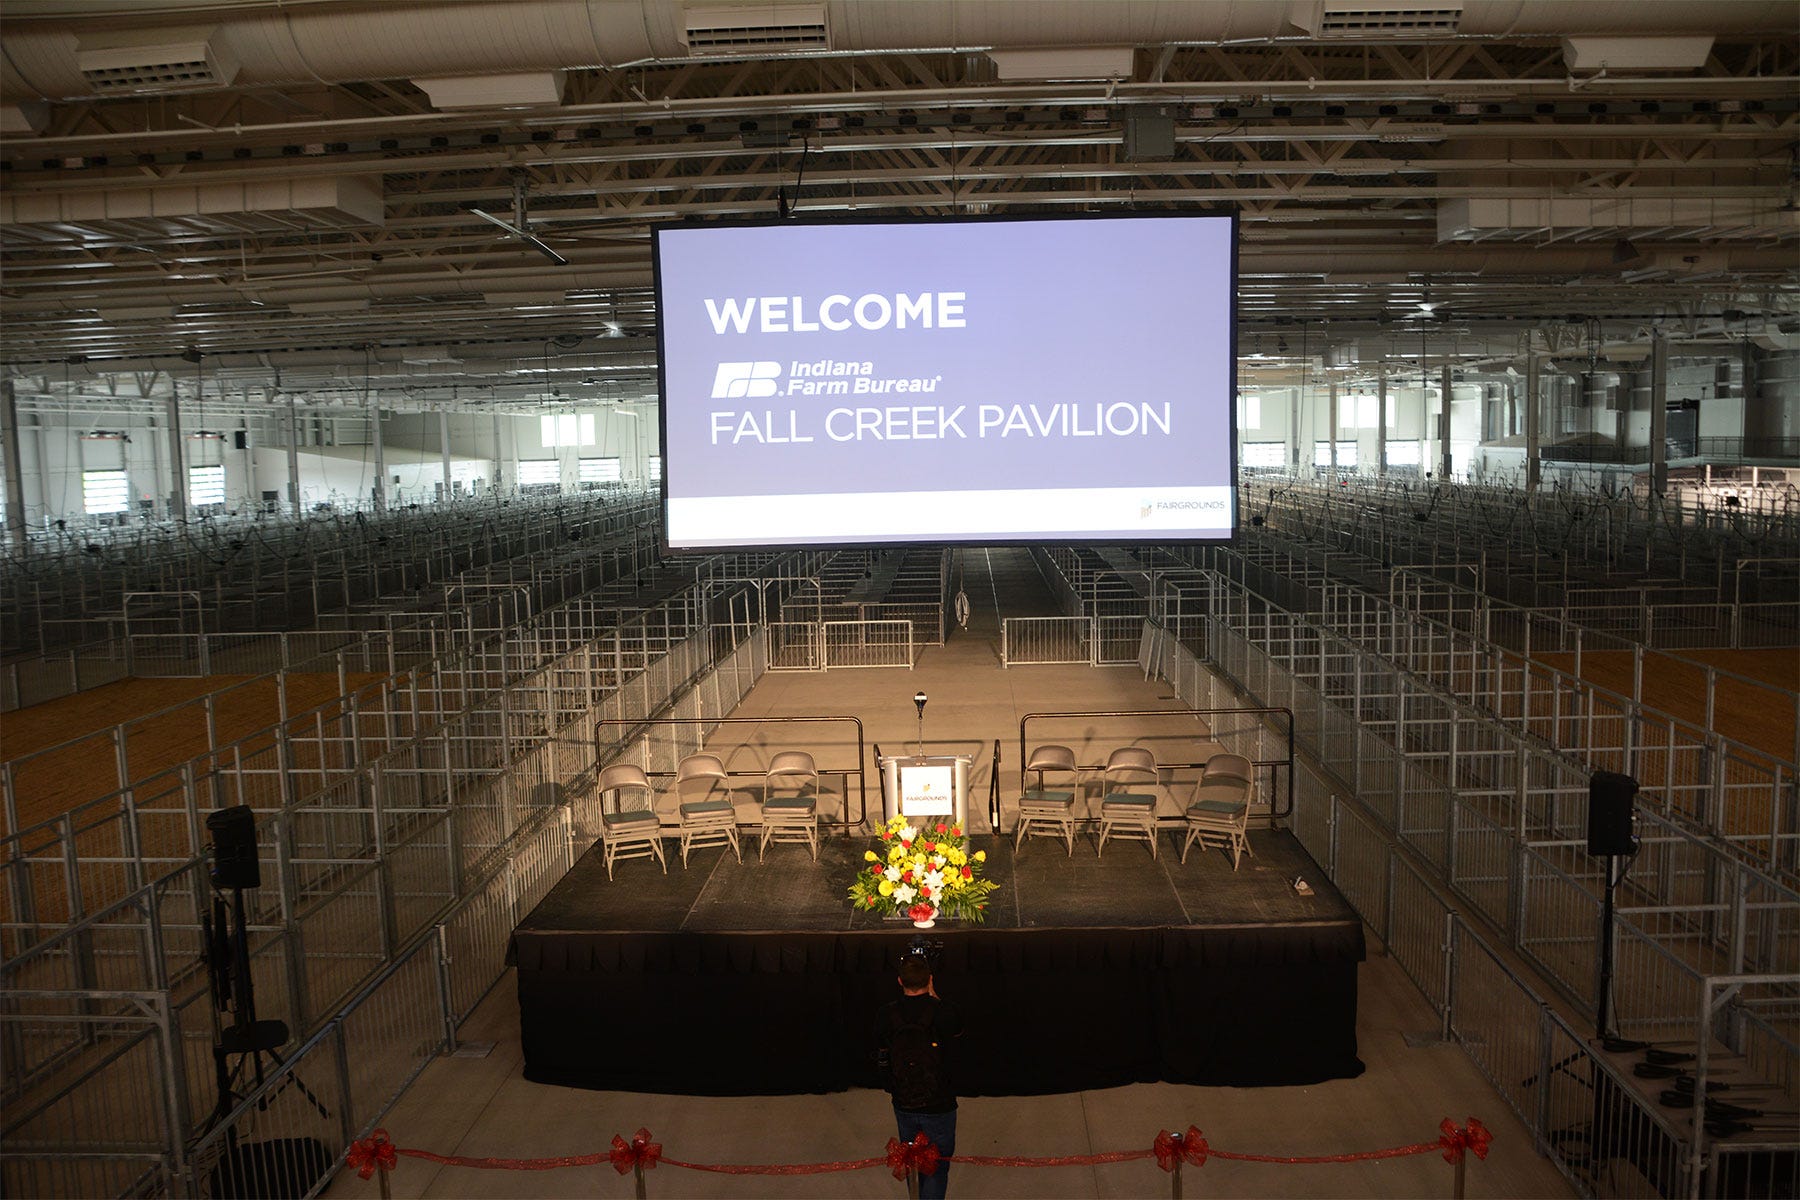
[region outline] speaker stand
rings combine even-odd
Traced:
[[[1611,994],[1614,964],[1615,922],[1615,895],[1618,884],[1619,855],[1609,853],[1606,858],[1606,871],[1601,923],[1596,1026],[1596,1038],[1601,1041],[1611,1037]]]

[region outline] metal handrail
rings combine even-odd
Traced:
[[[1285,707],[1247,706],[1235,708],[1130,710],[1092,710],[1027,713],[1019,722],[1020,774],[1020,791],[1026,788],[1024,763],[1027,759],[1027,726],[1032,720],[1090,718],[1173,717],[1202,717],[1225,714],[1254,716],[1260,718],[1280,716],[1287,722],[1283,737],[1288,750],[1285,758],[1252,760],[1256,767],[1286,768],[1285,805],[1271,805],[1272,819],[1283,819],[1292,814],[1294,807],[1294,718],[1292,710]],[[1159,762],[1158,767],[1184,769],[1205,768],[1203,760],[1190,762],[1175,761]],[[1105,764],[1077,764],[1080,771],[1100,771]]]
[[[857,762],[854,768],[831,767],[821,769],[820,774],[839,774],[847,779],[854,774],[856,779],[859,810],[855,827],[849,822],[848,787],[846,786],[842,833],[846,836],[867,822],[867,810],[864,731],[861,719],[852,714],[811,716],[707,717],[658,717],[650,719],[624,718],[598,719],[595,724],[595,751],[597,768],[605,766],[617,753],[609,755],[600,732],[607,727],[631,727],[633,731],[646,731],[656,726],[669,725],[710,727],[725,724],[787,724],[849,722],[856,728]],[[727,772],[728,777],[754,777],[758,772]],[[630,737],[613,742],[614,746],[623,746]],[[655,772],[655,777],[671,776],[673,772]]]

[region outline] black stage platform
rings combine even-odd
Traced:
[[[1211,1085],[1291,1085],[1360,1075],[1355,1038],[1357,965],[1365,955],[1362,923],[1289,833],[1252,833],[1254,852],[1234,874],[1222,853],[1193,851],[1183,867],[1166,839],[1156,862],[1142,845],[1116,844],[1096,859],[1091,841],[1078,841],[1072,860],[1050,839],[1035,839],[1015,858],[1009,839],[976,838],[973,847],[988,850],[987,875],[999,884],[983,924],[941,921],[927,936],[941,942],[937,991],[964,1006],[968,1030],[956,1054],[958,1088],[966,1096],[1059,1093],[1156,1080]],[[845,894],[873,837],[827,837],[816,865],[801,846],[775,845],[760,865],[750,844],[741,866],[723,848],[695,852],[685,872],[673,852],[667,877],[648,859],[621,863],[609,884],[596,846],[514,930],[526,1078],[536,1082],[647,1093],[734,1095],[825,1092],[875,1084],[871,1027],[878,1006],[897,994],[894,967],[916,932],[910,924],[851,913]],[[1303,874],[1316,894],[1300,897],[1291,886]]]

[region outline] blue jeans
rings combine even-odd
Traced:
[[[916,1134],[923,1133],[936,1147],[941,1155],[950,1156],[955,1153],[956,1109],[943,1113],[922,1113],[903,1110],[896,1107],[895,1111],[900,1141],[910,1142]],[[919,1200],[944,1200],[950,1163],[941,1162],[933,1174],[919,1176]]]

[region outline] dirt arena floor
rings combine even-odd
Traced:
[[[1789,762],[1795,755],[1796,711],[1792,693],[1800,689],[1800,646],[1756,650],[1704,649],[1682,650],[1682,657],[1733,674],[1752,678],[1789,693],[1784,703],[1772,690],[1727,678],[1719,679],[1715,701],[1715,727],[1729,738]],[[1642,699],[1646,705],[1699,727],[1705,725],[1705,669],[1655,654],[1646,656]],[[1586,651],[1581,656],[1582,678],[1601,687],[1630,697],[1633,690],[1633,655],[1627,651]],[[1542,654],[1537,660],[1564,671],[1573,671],[1574,654]]]
[[[281,712],[274,679],[217,675],[197,678],[132,678],[0,716],[0,761],[15,762],[15,792],[21,829],[58,816],[78,805],[118,790],[117,763],[112,738],[95,735],[127,723],[126,750],[130,776],[142,780],[204,755],[209,747],[203,706],[195,702],[206,694],[228,691],[217,704],[217,745],[224,746],[276,726]],[[289,714],[293,717],[341,699],[336,674],[295,674],[286,675]],[[381,681],[380,674],[351,674],[348,685],[354,690]],[[272,744],[272,735],[252,744],[249,750]]]

